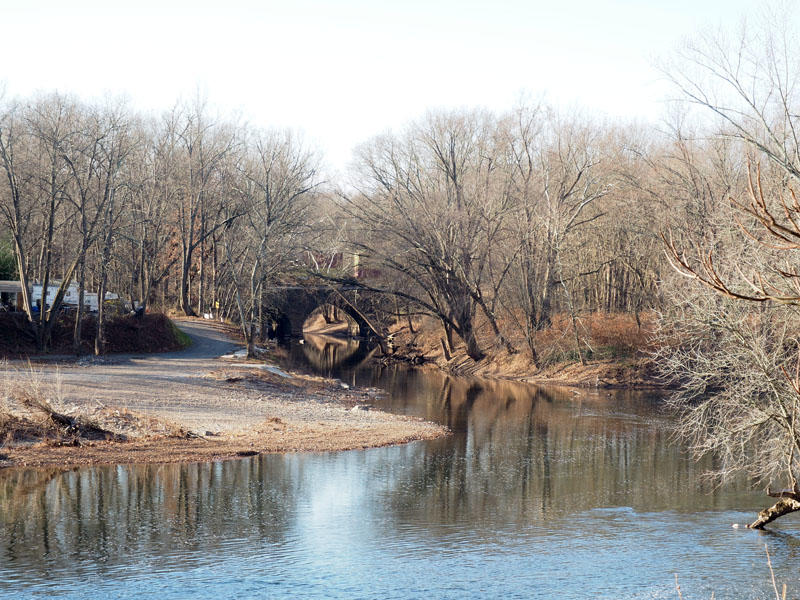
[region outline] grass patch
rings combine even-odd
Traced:
[[[180,347],[181,349],[185,349],[191,346],[193,342],[188,334],[183,331],[170,319],[168,319],[169,326],[174,336],[176,342]]]

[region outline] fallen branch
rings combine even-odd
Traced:
[[[762,529],[769,523],[780,517],[793,512],[800,511],[800,500],[790,497],[781,497],[779,501],[772,506],[759,512],[758,517],[754,522],[750,523],[747,527],[753,529]]]
[[[771,491],[768,487],[767,491],[767,495],[774,498],[789,498],[800,501],[800,493],[794,490],[787,490]]]
[[[36,399],[29,397],[23,397],[21,400],[23,404],[41,412],[56,426],[64,428],[67,435],[73,435],[84,438],[91,439],[121,440],[125,437],[89,422],[86,422],[57,411],[47,401]]]

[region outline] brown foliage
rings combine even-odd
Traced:
[[[617,358],[641,355],[652,349],[652,337],[655,327],[655,319],[653,313],[641,313],[638,324],[635,315],[624,313],[593,312],[576,318],[580,338],[585,347],[581,349],[588,353],[588,358]],[[550,327],[536,334],[536,343],[542,355],[549,362],[560,362],[577,354],[576,342],[572,330],[572,323],[568,314],[558,313],[552,318]]]
[[[182,347],[176,336],[168,318],[164,314],[152,313],[139,317],[126,315],[109,318],[104,325],[104,331],[106,342],[106,352],[158,352],[178,350]],[[0,356],[10,357],[35,354],[36,349],[35,337],[24,313],[0,313]],[[56,354],[73,353],[72,338],[75,317],[65,313],[55,324],[51,339],[50,352]],[[81,332],[82,336],[82,352],[92,353],[96,331],[96,319],[94,315],[86,315],[83,320]]]

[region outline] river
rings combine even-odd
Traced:
[[[364,349],[308,343],[294,346],[289,360],[295,367],[320,370],[355,385],[383,387],[389,394],[380,407],[443,422],[455,432],[449,438],[389,448],[329,454],[270,455],[216,463],[0,471],[0,598],[274,598],[677,598],[676,573],[684,598],[774,598],[765,549],[766,543],[779,587],[786,583],[789,599],[800,593],[800,521],[794,514],[782,519],[767,533],[731,527],[749,521],[769,500],[742,482],[715,490],[700,481],[705,464],[694,464],[671,438],[674,422],[653,394],[540,388],[526,385],[445,377],[440,373],[363,364]]]

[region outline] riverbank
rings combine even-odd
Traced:
[[[338,382],[286,372],[229,355],[238,346],[219,328],[200,320],[183,320],[178,326],[192,338],[193,345],[185,351],[153,355],[116,355],[78,363],[29,367],[20,363],[7,363],[0,371],[4,383],[0,419],[0,467],[27,466],[202,461],[277,452],[325,452],[392,445],[447,435],[447,429],[424,421],[374,410],[371,406],[380,391],[346,389]]]
[[[455,344],[455,348],[445,353],[441,328],[429,319],[415,319],[411,327],[407,323],[397,323],[390,330],[395,349],[395,357],[416,364],[428,364],[454,375],[474,376],[544,385],[612,389],[659,389],[663,387],[657,377],[654,365],[648,354],[649,324],[637,325],[629,315],[625,321],[618,315],[605,318],[605,324],[587,323],[585,328],[597,338],[592,346],[594,351],[583,350],[585,364],[581,363],[569,334],[558,330],[543,331],[540,352],[544,365],[540,368],[536,366],[522,340],[511,341],[516,350],[513,354],[486,333],[479,337],[480,346],[486,355],[476,362],[466,354],[463,344]]]

